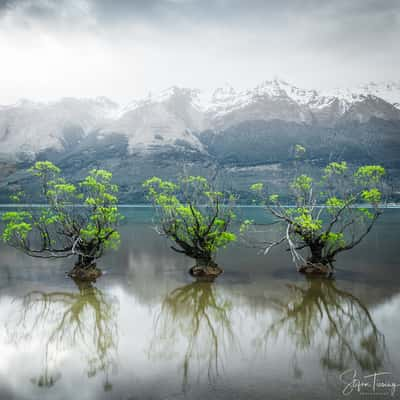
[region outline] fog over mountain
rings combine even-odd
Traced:
[[[107,98],[83,99],[65,98],[55,102],[41,103],[25,100],[0,108],[0,159],[2,163],[0,190],[5,202],[7,194],[19,187],[26,178],[23,169],[35,160],[51,159],[66,169],[70,176],[77,178],[93,167],[109,168],[122,188],[122,201],[144,201],[140,184],[144,179],[158,174],[172,179],[184,171],[215,175],[216,170],[226,186],[230,185],[243,193],[242,199],[246,202],[248,185],[254,180],[270,179],[273,185],[278,185],[287,179],[293,160],[295,143],[307,147],[307,158],[316,166],[334,159],[343,159],[354,165],[367,162],[380,162],[389,169],[391,179],[396,183],[400,175],[400,85],[395,83],[370,83],[357,88],[337,90],[330,93],[313,89],[302,89],[283,80],[276,79],[265,81],[251,89],[239,91],[231,87],[218,88],[209,95],[198,90],[174,87],[121,106]]]
[[[400,177],[400,2],[396,0],[338,0],[334,1],[306,0],[105,0],[0,0],[0,44],[1,54],[0,97],[0,202],[7,202],[9,194],[31,183],[24,171],[36,160],[50,159],[62,167],[71,178],[78,179],[94,167],[109,168],[121,189],[121,202],[144,202],[141,182],[152,175],[174,178],[181,173],[193,173],[214,176],[225,186],[239,191],[241,201],[249,202],[248,186],[255,181],[268,180],[274,188],[281,190],[294,171],[293,148],[298,143],[307,147],[307,166],[316,172],[329,160],[346,160],[353,168],[362,163],[384,164],[396,199]]]
[[[331,93],[326,93],[312,89],[299,88],[283,80],[276,79],[265,81],[250,90],[238,91],[229,86],[216,89],[210,96],[199,90],[173,87],[122,106],[106,98],[85,99],[65,98],[54,102],[42,103],[22,100],[13,105],[0,107],[0,141],[3,153],[20,157],[35,157],[40,153],[49,149],[62,151],[75,145],[88,135],[95,134],[98,139],[111,134],[119,134],[125,136],[128,141],[130,152],[172,145],[184,144],[198,151],[206,151],[199,138],[200,133],[209,130],[217,134],[229,128],[248,121],[267,121],[276,120],[322,127],[331,127],[350,122],[367,123],[373,117],[389,121],[396,121],[400,119],[400,83],[371,83],[352,89],[335,90]]]

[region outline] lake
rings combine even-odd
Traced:
[[[63,274],[73,266],[72,258],[54,261],[34,259],[0,243],[0,399],[75,399],[79,400],[124,399],[321,399],[362,398],[356,387],[347,384],[356,376],[363,382],[372,383],[366,375],[384,372],[392,374],[379,375],[376,382],[385,379],[387,384],[400,383],[400,262],[400,210],[386,210],[369,235],[358,247],[338,257],[336,280],[307,279],[297,273],[285,248],[274,248],[267,257],[239,242],[220,252],[218,262],[225,272],[213,283],[194,283],[187,272],[194,262],[172,251],[167,240],[157,235],[151,225],[152,212],[151,208],[122,208],[126,218],[121,228],[122,243],[119,251],[110,251],[97,263],[106,273],[93,285],[77,285]],[[263,209],[241,209],[243,215],[264,223]],[[400,398],[400,387],[378,387],[374,391]],[[370,395],[374,389],[367,385],[360,390]]]

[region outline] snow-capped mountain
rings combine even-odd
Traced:
[[[200,132],[206,128],[203,111],[199,103],[199,91],[195,90],[172,87],[155,96],[150,95],[146,98],[133,102],[121,110],[118,117],[109,121],[99,132],[105,135],[112,132],[121,133],[127,136],[130,149],[144,148],[167,145],[186,145],[194,148],[197,150],[202,150],[202,146],[194,132]]]
[[[372,82],[356,87],[352,89],[341,90],[337,91],[337,94],[345,96],[351,93],[358,93],[366,96],[370,95],[378,97],[393,105],[400,110],[400,82],[395,82],[379,82],[378,83]]]
[[[370,83],[354,89],[336,90],[329,92],[299,88],[283,80],[276,79],[265,81],[251,89],[238,91],[229,86],[217,89],[209,96],[199,90],[172,87],[157,94],[152,94],[143,99],[135,100],[122,108],[107,98],[83,99],[66,98],[53,103],[36,103],[25,100],[10,106],[0,106],[0,153],[14,154],[23,152],[34,155],[46,149],[54,149],[60,151],[72,145],[90,133],[95,133],[100,138],[113,134],[121,134],[127,138],[129,151],[160,149],[164,147],[177,146],[202,152],[205,148],[199,139],[199,133],[206,131],[219,132],[247,121],[270,121],[275,120],[312,126],[333,127],[339,124],[354,121],[360,123],[366,123],[373,117],[385,120],[400,120],[400,83],[392,83],[380,84]]]
[[[290,85],[284,81],[274,79],[273,81],[266,81],[252,89],[239,92],[236,92],[232,87],[218,89],[214,92],[211,102],[206,110],[211,126],[218,129],[223,129],[246,120],[270,120],[277,119],[302,123],[312,123],[312,115],[306,105],[316,94],[312,91],[302,90]]]
[[[390,120],[400,118],[398,103],[392,101],[397,98],[395,94],[400,98],[400,90],[396,91],[394,85],[391,92],[381,90],[379,98],[376,86],[374,91],[365,87],[360,88],[358,92],[350,90],[336,90],[331,93],[320,91],[299,88],[283,80],[276,79],[264,82],[253,89],[240,92],[236,92],[232,87],[217,89],[214,93],[211,103],[206,110],[213,126],[218,129],[228,127],[247,120],[271,120],[276,119],[293,122],[311,124],[320,124],[326,126],[331,126],[343,120],[355,120],[359,122],[365,122],[374,117]]]

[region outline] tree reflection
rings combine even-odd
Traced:
[[[183,391],[187,390],[191,379],[197,378],[198,382],[204,374],[208,380],[212,385],[220,371],[220,363],[221,357],[228,347],[234,343],[234,337],[230,319],[231,302],[219,296],[213,283],[207,282],[195,282],[176,289],[169,293],[162,302],[161,309],[155,323],[155,335],[151,343],[150,350],[150,355],[162,358],[173,358],[177,356],[178,349],[183,342],[183,358],[182,362],[183,378]]]
[[[118,330],[116,318],[118,307],[117,299],[107,295],[87,282],[76,282],[79,292],[69,292],[57,291],[51,292],[33,291],[24,296],[22,300],[22,309],[14,329],[11,332],[14,339],[18,342],[42,335],[45,339],[43,371],[39,377],[30,379],[34,383],[41,387],[52,387],[61,377],[61,372],[53,372],[57,363],[57,356],[65,350],[76,349],[83,354],[87,362],[87,377],[93,377],[99,372],[103,372],[105,377],[103,385],[104,390],[112,390],[112,385],[109,381],[109,373],[115,365],[118,336]]]
[[[274,304],[279,313],[279,317],[268,329],[264,339],[277,338],[282,331],[293,340],[297,350],[303,351],[313,347],[317,347],[322,351],[321,364],[325,369],[343,371],[353,365],[366,371],[376,371],[382,366],[385,355],[385,344],[384,337],[377,328],[366,306],[356,297],[350,293],[338,288],[333,280],[309,278],[306,287],[292,284],[288,285],[290,292],[290,301],[273,300]]]

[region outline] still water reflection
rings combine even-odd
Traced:
[[[118,298],[110,296],[88,283],[78,283],[76,291],[69,292],[60,290],[49,291],[37,290],[29,292],[20,299],[20,310],[15,311],[6,324],[10,340],[22,345],[26,342],[28,346],[34,337],[40,335],[42,340],[43,356],[43,372],[31,379],[32,383],[42,388],[51,387],[62,377],[62,373],[59,361],[59,356],[73,349],[80,353],[82,359],[86,359],[86,366],[82,365],[83,371],[88,377],[94,376],[99,372],[103,372],[105,376],[104,383],[104,390],[110,390],[112,386],[108,379],[109,371],[116,361],[115,356],[118,339],[118,327],[116,318],[118,311]]]
[[[400,382],[400,317],[398,312],[400,304],[398,257],[400,211],[388,211],[365,242],[357,249],[339,259],[337,280],[333,281],[303,278],[296,273],[286,251],[276,251],[267,258],[256,254],[254,250],[236,246],[224,251],[218,259],[226,272],[214,283],[193,283],[187,273],[193,262],[169,250],[168,244],[154,232],[149,224],[151,217],[149,209],[126,210],[127,220],[122,229],[122,245],[119,253],[110,253],[101,260],[101,268],[108,272],[94,285],[77,285],[62,274],[69,269],[68,260],[54,261],[33,260],[0,244],[0,399],[168,399],[177,398],[200,399],[335,399],[342,398],[343,384],[339,377],[343,371],[354,368],[360,376],[371,372],[388,371],[392,373],[391,381]],[[258,219],[257,210],[248,210]],[[360,398],[354,391],[349,397]],[[400,387],[395,396],[400,398]]]
[[[352,366],[365,371],[377,371],[383,366],[385,345],[383,334],[379,332],[367,307],[358,298],[347,291],[339,289],[334,281],[318,279],[307,279],[307,283],[303,285],[288,285],[290,293],[288,301],[277,299],[274,302],[278,311],[278,318],[268,328],[263,341],[266,343],[270,337],[276,337],[283,334],[288,336],[299,351],[305,351],[311,348],[317,348],[320,355],[320,363],[323,368],[343,372]]]
[[[182,375],[182,391],[186,393],[192,381],[206,381],[211,385],[215,383],[220,371],[219,360],[224,358],[226,353],[234,350],[234,333],[231,322],[232,302],[219,294],[212,283],[202,282],[195,282],[177,288],[167,294],[164,299],[154,327],[155,336],[151,344],[150,353],[154,358],[172,358],[177,344],[184,349],[180,367]]]

